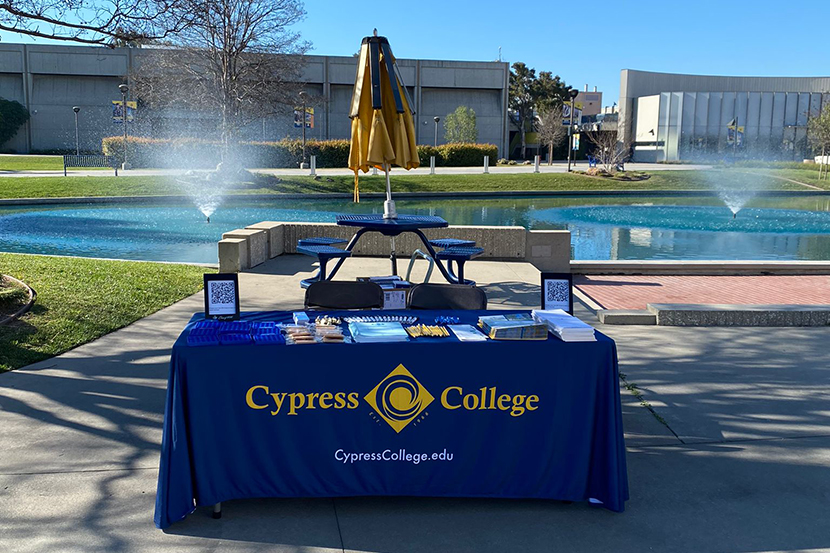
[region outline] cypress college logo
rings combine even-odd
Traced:
[[[363,398],[374,411],[371,416],[378,425],[382,418],[397,434],[415,420],[415,425],[426,416],[425,410],[437,399],[441,407],[448,411],[488,412],[501,413],[517,419],[540,408],[540,397],[535,394],[510,392],[506,393],[494,384],[486,384],[476,389],[466,389],[459,385],[447,385],[436,399],[403,365],[399,365],[392,371]],[[358,410],[360,403],[360,391],[280,391],[263,384],[250,386],[243,399],[250,409],[267,412],[272,416],[294,417],[309,412],[342,412]]]
[[[414,377],[403,365],[401,363],[372,390],[364,398],[368,404],[373,407],[380,417],[384,419],[397,433],[401,432],[409,423],[420,415],[435,399]]]

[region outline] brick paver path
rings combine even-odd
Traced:
[[[824,275],[796,276],[638,276],[595,275],[589,276],[575,275],[573,284],[605,309],[645,309],[647,303],[723,304],[830,304],[830,276]]]

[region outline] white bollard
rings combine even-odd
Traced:
[[[484,167],[483,172],[484,174],[488,174],[489,172],[489,156],[484,156]]]
[[[534,158],[534,173],[540,173],[540,155],[535,155]]]
[[[435,174],[435,156],[430,156],[430,174],[433,175]]]
[[[316,176],[316,155],[311,155],[310,158],[310,176]]]

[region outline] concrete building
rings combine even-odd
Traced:
[[[120,134],[122,128],[112,120],[112,100],[120,100],[119,85],[151,50],[76,46],[31,45],[0,43],[0,97],[18,101],[29,109],[31,120],[1,149],[24,152],[75,148],[74,106],[80,107],[79,118],[80,148],[87,150],[99,150],[102,137]],[[398,65],[414,104],[418,144],[432,144],[434,139],[434,116],[443,119],[460,105],[468,106],[476,112],[479,142],[496,144],[501,152],[505,151],[508,134],[507,109],[509,63],[398,59]],[[304,74],[308,94],[321,100],[315,108],[315,128],[307,130],[307,137],[318,139],[349,138],[350,126],[348,115],[357,62],[355,57],[333,56],[308,56]],[[161,114],[139,108],[129,133],[140,136],[203,135],[205,123],[211,119],[189,112],[169,112]],[[291,112],[283,116],[265,118],[248,129],[246,138],[258,140],[276,140],[287,137],[299,137],[302,129],[294,129]],[[443,142],[443,125],[439,123],[438,144]]]
[[[592,92],[588,91],[589,86],[586,84],[583,91],[580,91],[575,99],[575,103],[582,104],[582,118],[591,118],[601,113],[602,107],[602,92],[598,91],[595,85]]]
[[[807,122],[830,102],[830,77],[742,77],[689,75],[626,70],[621,71],[619,126],[622,140],[632,143],[634,161],[672,161],[694,159],[716,159],[731,156],[766,159],[801,160],[811,155],[807,138]],[[738,144],[736,148],[727,126],[737,118]]]

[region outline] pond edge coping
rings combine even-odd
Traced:
[[[440,198],[503,198],[526,197],[559,197],[572,196],[593,197],[610,196],[614,197],[637,196],[666,197],[718,197],[718,191],[702,189],[689,189],[687,190],[609,190],[541,191],[525,190],[509,191],[397,192],[392,195],[399,199]],[[139,203],[143,202],[152,203],[168,201],[192,201],[192,197],[187,195],[143,195],[141,196],[109,196],[18,198],[0,199],[0,206],[74,204]],[[273,194],[229,194],[222,199],[231,202],[246,200],[276,200],[309,199],[314,200],[337,199],[353,199],[353,193],[275,193]],[[756,192],[754,197],[823,196],[830,196],[830,190],[766,190]],[[379,192],[361,193],[363,199],[385,199],[385,193]]]

